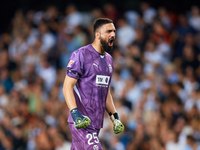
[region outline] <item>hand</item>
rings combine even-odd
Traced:
[[[115,119],[113,122],[113,126],[114,124],[113,129],[115,134],[119,134],[120,133],[124,130],[124,126],[121,122],[120,120]]]
[[[91,121],[87,116],[81,115],[77,108],[75,108],[70,111],[71,113],[72,119],[73,117],[74,124],[77,129],[84,128],[85,128],[90,125]]]
[[[111,115],[110,118],[113,123],[114,126],[113,127],[114,133],[117,134],[121,133],[124,129],[124,126],[119,119],[119,117],[117,113],[115,113]]]

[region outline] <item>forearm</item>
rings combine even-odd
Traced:
[[[110,116],[110,118],[113,124],[113,130],[115,134],[119,134],[120,133],[124,130],[124,126],[121,122],[119,118],[118,114],[115,108],[112,97],[110,91],[111,90],[109,90],[106,103],[106,110]]]
[[[116,112],[116,108],[115,108],[112,96],[110,92],[110,89],[109,89],[106,102],[106,110],[108,114],[110,113],[114,114]]]
[[[75,98],[73,91],[73,89],[76,83],[77,83],[77,79],[73,78],[70,77],[66,75],[63,87],[63,92],[65,99],[67,105],[70,111],[72,118],[74,122],[74,124],[77,129],[84,128],[90,125],[91,121],[87,116],[85,116],[81,115],[81,114],[78,110]]]
[[[75,108],[77,108],[76,101],[73,93],[73,89],[63,88],[63,92],[65,99],[65,101],[70,111]]]
[[[63,92],[65,99],[67,105],[70,111],[75,108],[77,108],[76,102],[73,91],[73,88],[76,83],[77,80],[75,79],[69,78],[71,77],[66,76],[63,86]]]

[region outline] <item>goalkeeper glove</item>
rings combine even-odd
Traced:
[[[113,113],[115,114],[109,113],[111,121],[112,121],[114,126],[113,127],[114,133],[116,134],[120,133],[124,130],[124,126],[121,122],[119,118],[118,113]]]
[[[71,113],[72,119],[73,117],[74,124],[77,129],[84,128],[90,125],[91,121],[87,116],[81,115],[77,108],[75,108],[70,111]]]

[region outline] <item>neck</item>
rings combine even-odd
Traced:
[[[104,54],[105,52],[102,47],[100,43],[96,41],[95,41],[91,44],[96,51],[101,54]]]

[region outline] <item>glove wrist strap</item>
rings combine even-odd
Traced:
[[[114,113],[114,114],[109,113],[111,121],[113,122],[115,119],[119,120],[119,118],[118,113]],[[111,114],[111,115],[110,116],[110,114]]]
[[[70,111],[71,113],[71,115],[74,121],[75,121],[77,117],[81,116],[81,115],[78,110],[79,109],[75,108]]]

